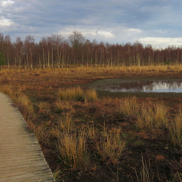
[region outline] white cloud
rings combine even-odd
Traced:
[[[97,39],[101,38],[108,39],[115,38],[115,35],[110,32],[111,31],[101,29],[97,27],[82,27],[84,28],[80,27],[68,27],[58,32],[58,34],[60,34],[64,36],[68,36],[74,32],[72,31],[77,31],[79,32],[85,37],[89,39]]]
[[[154,37],[146,37],[144,38],[140,38],[139,41],[140,42],[144,44],[151,44],[152,46],[156,46],[157,48],[161,48],[159,47],[164,48],[170,46],[182,46],[182,38],[178,37],[180,38],[170,38]]]
[[[100,37],[109,38],[115,38],[115,35],[108,31],[102,30],[98,30],[97,33]]]
[[[15,3],[14,1],[10,0],[6,0],[5,2],[5,0],[1,2],[2,7],[6,7],[10,6]]]
[[[13,22],[9,19],[4,18],[4,16],[1,16],[0,19],[0,26],[8,26],[13,25]]]
[[[129,28],[128,31],[134,33],[140,33],[143,32],[139,29]]]
[[[93,36],[98,35],[96,33],[96,29],[92,29],[91,27],[91,29],[87,28],[73,27],[66,27],[66,28],[58,32],[58,34],[61,34],[65,36],[69,36],[71,34],[75,31],[79,32],[84,36]]]

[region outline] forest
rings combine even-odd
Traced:
[[[37,68],[58,68],[79,66],[88,67],[95,67],[99,66],[103,67],[108,66],[110,67],[115,66],[138,66],[161,65],[177,65],[182,63],[182,47],[170,46],[164,49],[158,49],[154,48],[150,45],[143,45],[137,41],[133,43],[119,44],[112,44],[101,42],[99,43],[95,40],[91,41],[85,38],[80,32],[74,31],[67,39],[60,35],[53,35],[49,37],[44,37],[37,43],[33,37],[29,35],[23,40],[19,37],[17,37],[15,42],[11,42],[11,37],[8,35],[4,36],[1,32],[0,35],[0,51],[4,56],[6,63],[7,67],[14,66],[12,67],[25,69],[30,68],[32,69]]]

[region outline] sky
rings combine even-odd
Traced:
[[[119,43],[117,44],[133,43],[137,41],[145,45],[149,44],[156,48],[165,48],[169,46],[173,46],[182,47],[182,1],[178,0],[100,0],[42,0],[44,1],[36,0],[0,0],[0,32],[11,37],[12,41],[15,41],[17,37],[21,37],[23,41],[28,34],[34,37],[36,42],[40,41],[42,37],[46,37],[59,34],[65,37],[65,39],[75,31],[81,32],[83,36],[91,41],[95,39],[99,42],[107,42],[113,44]]]

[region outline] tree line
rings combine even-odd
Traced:
[[[145,46],[138,42],[133,43],[119,44],[112,44],[101,42],[99,43],[95,40],[91,41],[87,39],[79,32],[74,31],[67,39],[60,35],[53,35],[49,37],[43,37],[37,44],[34,38],[30,35],[26,37],[23,42],[20,37],[16,38],[16,42],[12,42],[9,35],[4,36],[1,32],[0,35],[0,53],[2,53],[6,62],[7,67],[13,66],[17,68],[33,68],[55,68],[75,66],[131,66],[157,65],[172,64],[170,65],[178,64],[182,64],[182,47],[178,47],[170,46],[164,49],[155,49],[150,45]]]

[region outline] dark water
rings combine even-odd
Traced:
[[[112,79],[108,80],[100,80],[95,82],[92,86],[93,87],[97,90],[104,90],[112,92],[144,92],[151,93],[149,92],[164,93],[173,93],[171,92],[178,93],[182,93],[182,80],[177,80],[173,79],[167,80],[129,80],[115,79]]]

